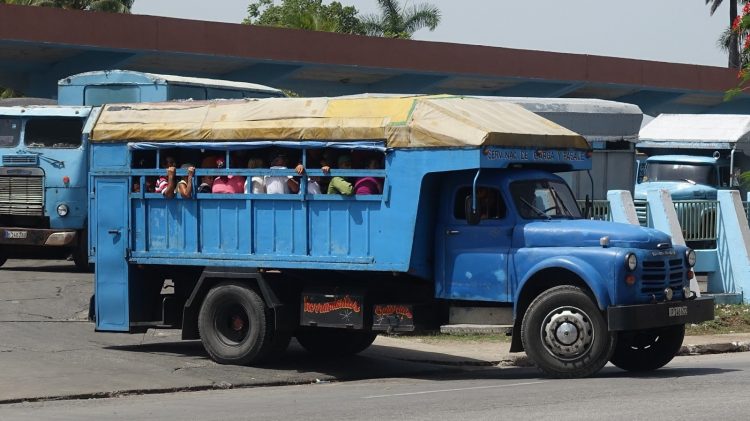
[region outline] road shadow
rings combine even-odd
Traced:
[[[0,271],[11,272],[31,272],[54,273],[78,273],[83,274],[91,272],[82,272],[77,270],[73,262],[57,261],[51,264],[47,261],[43,264],[39,264],[31,261],[27,264],[10,263],[10,261],[1,267],[0,266]]]
[[[252,375],[254,381],[263,378],[273,379],[272,385],[283,378],[289,383],[301,383],[320,380],[333,381],[346,381],[385,378],[413,378],[436,379],[467,372],[467,378],[481,371],[494,371],[496,377],[525,379],[538,377],[538,372],[534,369],[500,367],[486,361],[452,355],[379,345],[374,345],[358,355],[342,357],[332,357],[318,356],[307,352],[293,339],[288,349],[275,361],[252,367],[221,365],[212,362],[199,341],[164,342],[134,345],[123,345],[107,346],[106,349],[138,353],[145,353],[189,358],[210,363],[200,368],[190,369],[192,374],[206,375],[215,379],[223,373],[234,379],[231,383],[235,383],[245,375]]]

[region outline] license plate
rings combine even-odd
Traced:
[[[6,230],[5,233],[5,238],[10,239],[23,239],[27,238],[27,231],[16,231]]]
[[[688,314],[688,310],[687,306],[681,306],[677,307],[670,307],[668,310],[668,316],[671,317],[678,317],[687,316]]]

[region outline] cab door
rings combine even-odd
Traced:
[[[479,186],[477,190],[477,201],[480,218],[479,224],[473,225],[467,221],[465,209],[467,201],[471,200],[471,184],[452,190],[450,199],[443,201],[445,203],[450,200],[450,205],[443,208],[436,236],[438,248],[438,260],[436,294],[437,298],[499,302],[511,302],[508,269],[508,261],[513,229],[512,218],[509,218],[505,201],[499,189],[491,186]]]

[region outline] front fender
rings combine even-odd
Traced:
[[[600,309],[604,310],[611,305],[611,300],[607,284],[607,280],[603,278],[601,273],[589,263],[582,259],[574,257],[550,257],[539,262],[529,269],[519,283],[514,298],[514,302],[518,304],[521,294],[531,279],[542,270],[549,269],[562,269],[567,270],[575,274],[585,283],[592,292]]]

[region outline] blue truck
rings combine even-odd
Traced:
[[[713,298],[699,297],[688,287],[696,254],[655,229],[582,218],[569,186],[555,172],[588,170],[592,154],[584,138],[513,104],[450,96],[385,98],[305,98],[183,104],[126,104],[105,106],[91,130],[90,226],[95,265],[95,314],[97,331],[138,333],[150,328],[181,328],[183,339],[200,339],[211,359],[224,364],[260,364],[281,355],[293,336],[309,352],[332,356],[357,353],[371,345],[378,332],[409,332],[443,325],[452,309],[512,311],[512,352],[524,351],[548,376],[562,378],[590,376],[610,361],[624,370],[654,370],[668,363],[680,348],[685,324],[713,319]],[[224,165],[196,169],[192,179],[184,168],[174,174],[195,188],[201,177],[297,180],[298,193],[202,192],[172,198],[146,189],[150,179],[164,176],[166,170],[157,166],[167,154],[183,161],[217,153]],[[367,177],[380,180],[381,188],[368,194],[320,194],[312,184],[356,183]],[[243,161],[278,155],[290,157],[289,166],[247,168]],[[363,165],[373,159],[383,165]]]
[[[25,105],[0,107],[0,266],[9,258],[72,258],[79,270],[89,269],[87,226],[87,195],[89,146],[82,129],[89,122],[94,122],[100,104],[124,102],[153,102],[175,100],[233,98],[282,97],[284,92],[272,88],[254,84],[126,71],[99,71],[70,76],[59,82],[58,105]]]
[[[717,191],[729,189],[743,190],[739,180],[739,174],[748,167],[747,143],[750,138],[750,117],[743,115],[716,115],[662,114],[641,129],[636,147],[645,157],[639,161],[634,194],[634,200],[639,219],[643,224],[647,223],[647,191],[654,189],[663,189],[669,192],[672,200],[676,201],[676,210],[687,244],[695,249],[711,249],[716,247]]]

